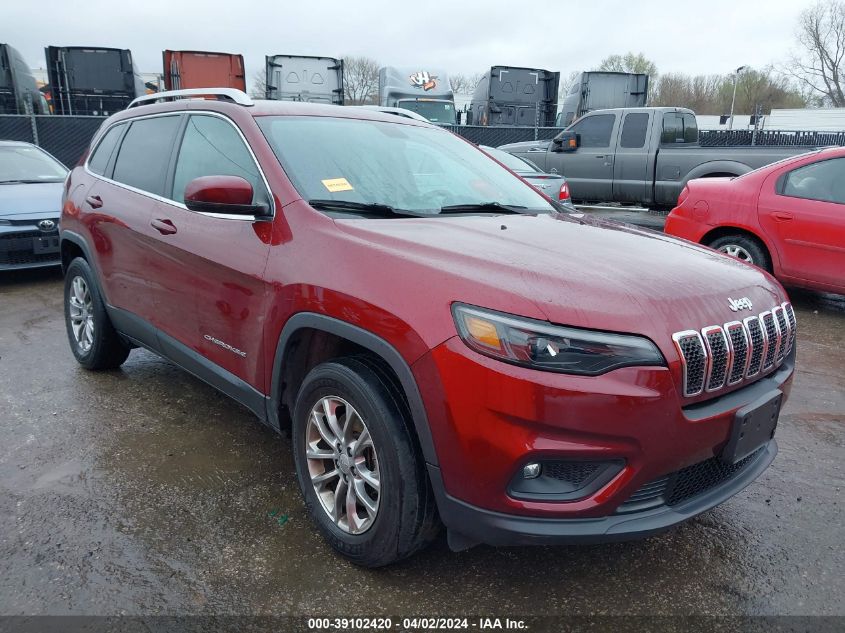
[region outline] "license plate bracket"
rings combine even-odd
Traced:
[[[721,457],[722,461],[730,464],[734,464],[751,454],[774,437],[784,393],[777,389],[764,395],[757,400],[742,408],[736,412],[730,438],[722,452]]]
[[[59,239],[58,235],[52,235],[50,236],[41,236],[33,238],[33,251],[35,255],[59,253]]]

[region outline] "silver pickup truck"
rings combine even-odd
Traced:
[[[546,172],[561,174],[567,178],[573,199],[580,202],[608,202],[633,203],[656,207],[673,207],[684,185],[692,178],[738,176],[762,166],[810,150],[804,147],[701,147],[698,143],[698,131],[695,115],[690,109],[659,107],[596,110],[577,120],[550,141],[535,141],[504,145],[499,148],[529,160]]]

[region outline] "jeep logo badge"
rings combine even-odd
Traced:
[[[751,310],[753,307],[752,302],[747,297],[743,297],[735,300],[729,297],[728,298],[728,303],[731,310],[735,312],[746,309]]]
[[[45,219],[38,222],[38,227],[43,231],[50,231],[55,228],[56,224],[53,220]]]

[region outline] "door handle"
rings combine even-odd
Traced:
[[[786,212],[775,212],[771,215],[777,220],[782,221],[788,221],[793,219],[793,214]]]
[[[596,155],[595,158],[600,159],[604,159],[605,157],[605,155]]]
[[[154,228],[163,235],[169,235],[177,233],[177,229],[171,220],[167,219],[153,219],[150,224]]]
[[[96,195],[90,195],[86,197],[86,202],[91,208],[96,209],[103,207],[103,202],[100,196]]]

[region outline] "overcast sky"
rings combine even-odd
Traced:
[[[449,72],[478,73],[493,65],[531,66],[566,73],[594,68],[609,53],[641,52],[656,62],[660,72],[725,73],[741,65],[760,67],[784,61],[793,45],[796,18],[813,0],[710,0],[706,2],[633,0],[611,0],[540,2],[440,0],[413,2],[374,0],[283,0],[279,2],[248,0],[135,0],[132,5],[112,0],[41,0],[37,2],[4,2],[0,40],[17,47],[32,67],[44,67],[44,46],[98,46],[130,48],[140,72],[161,72],[161,51],[169,48],[243,53],[249,78],[262,68],[265,54],[295,54],[333,56],[368,55],[384,64],[445,67]]]

